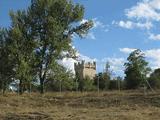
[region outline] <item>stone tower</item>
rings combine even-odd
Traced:
[[[84,63],[86,62],[84,61],[82,61],[74,64],[75,73],[80,79],[84,79],[87,75],[90,79],[93,79],[95,77],[96,73],[96,62],[91,63],[91,62]]]

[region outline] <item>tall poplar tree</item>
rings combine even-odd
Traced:
[[[28,15],[27,11],[23,10],[19,10],[15,12],[11,11],[10,14],[12,22],[9,31],[8,35],[10,40],[10,42],[8,46],[10,50],[12,59],[14,59],[13,63],[15,64],[15,68],[14,69],[16,74],[14,80],[19,80],[19,88],[18,88],[21,95],[23,92],[23,90],[25,86],[29,86],[28,84],[33,80],[34,74],[36,74],[34,67],[34,55],[33,51],[35,50],[36,45],[33,39],[33,36],[31,32],[31,20],[29,16]]]
[[[37,69],[38,77],[40,81],[40,92],[44,94],[44,87],[48,72],[53,69],[55,64],[57,60],[62,58],[63,52],[68,53],[70,56],[72,52],[72,45],[71,47],[72,40],[72,36],[73,34],[77,34],[81,37],[85,36],[90,28],[92,27],[92,21],[89,21],[82,24],[80,24],[84,16],[84,9],[83,5],[75,4],[71,1],[67,0],[32,0],[32,2],[31,7],[28,8],[28,12],[29,18],[32,18],[31,27],[31,32],[36,43],[35,54],[36,54],[37,64]]]
[[[8,35],[8,31],[5,29],[0,29],[0,89],[2,89],[3,93],[5,92],[9,85],[12,81],[15,74],[14,68],[15,66],[13,62],[13,59],[11,57],[10,51],[8,46],[9,42]]]
[[[144,53],[143,53],[138,49],[134,51],[129,55],[130,56],[126,59],[129,60],[124,64],[125,68],[125,72],[126,76],[125,77],[126,87],[129,89],[134,89],[138,87],[142,84],[145,85],[146,83],[147,78],[147,74],[150,72],[150,68],[148,66],[148,62],[145,60]]]

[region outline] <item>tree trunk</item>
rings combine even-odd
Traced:
[[[44,83],[46,79],[46,72],[48,71],[43,72],[45,73],[40,77],[40,93],[43,94],[44,94]]]
[[[3,96],[5,94],[6,88],[6,83],[3,83]]]
[[[40,93],[43,94],[44,94],[44,79],[41,78],[40,81]]]
[[[31,80],[29,83],[29,92],[31,95]]]
[[[23,87],[22,80],[20,80],[19,87],[19,94],[22,95],[23,91]]]
[[[5,95],[6,88],[4,88],[3,91],[3,95]]]

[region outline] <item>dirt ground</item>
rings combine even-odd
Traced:
[[[122,92],[114,91],[111,92],[100,92],[99,94],[95,92],[75,93],[77,92],[55,93],[47,93],[43,96],[37,93],[32,93],[31,95],[27,94],[21,96],[16,95],[18,94],[9,93],[4,96],[0,95],[0,120],[160,120],[160,92],[152,93],[148,93],[148,95],[143,95],[143,92],[139,91],[120,91]]]

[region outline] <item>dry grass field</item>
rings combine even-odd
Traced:
[[[95,92],[82,93],[70,92],[59,94],[61,93],[47,93],[43,95],[33,93],[32,95],[26,94],[19,96],[17,94],[9,93],[4,96],[0,96],[0,120],[160,120],[160,96],[159,92],[153,93],[149,93],[144,97],[143,92],[137,91],[125,91],[121,92],[113,91],[111,92],[100,92],[99,94]]]

